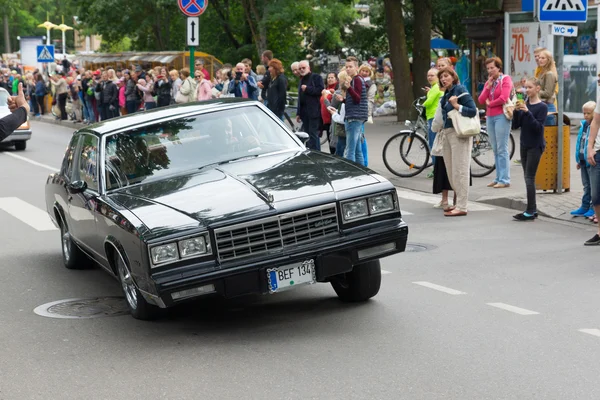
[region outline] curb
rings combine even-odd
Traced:
[[[77,129],[79,129],[85,126],[84,124],[75,122],[69,120],[65,121],[57,120],[53,118],[43,117],[30,117],[30,121],[42,122],[45,123],[63,126],[66,127],[74,127]]]

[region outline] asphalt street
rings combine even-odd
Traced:
[[[59,234],[45,215],[44,186],[47,175],[58,168],[73,128],[33,121],[34,136],[25,152],[0,151],[0,343],[0,400],[43,399],[457,399],[600,399],[600,277],[599,248],[582,246],[594,233],[594,228],[541,218],[533,223],[512,222],[514,211],[475,203],[465,218],[446,218],[432,206],[439,198],[398,188],[400,199],[409,230],[410,251],[382,260],[383,280],[380,294],[365,304],[342,304],[328,284],[307,285],[287,293],[230,301],[206,300],[175,308],[159,321],[142,322],[125,315],[86,319],[60,319],[41,316],[33,312],[40,305],[65,299],[122,296],[117,281],[98,268],[76,271],[62,267]],[[374,149],[387,138],[369,137]]]

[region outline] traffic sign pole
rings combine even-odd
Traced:
[[[190,62],[190,71],[191,75],[190,75],[193,79],[195,76],[195,48],[194,46],[190,46],[189,48],[190,54],[190,58],[189,56]]]
[[[563,172],[564,162],[563,158],[564,150],[563,142],[564,138],[563,125],[564,93],[566,89],[564,85],[563,62],[564,58],[564,36],[555,36],[555,45],[556,63],[558,74],[558,83],[559,91],[557,100],[558,106],[558,112],[557,116],[558,120],[558,156],[557,165],[558,169],[557,174],[557,193],[562,194],[563,190]]]

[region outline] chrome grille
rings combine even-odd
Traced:
[[[217,254],[220,261],[228,261],[272,251],[282,250],[287,247],[309,243],[314,240],[332,235],[339,235],[338,219],[335,205],[322,206],[267,218],[255,221],[217,229],[215,231]]]

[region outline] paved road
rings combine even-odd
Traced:
[[[476,204],[466,218],[448,219],[431,206],[438,198],[403,190],[398,190],[410,229],[410,243],[426,245],[427,251],[405,253],[383,260],[384,280],[380,294],[367,304],[355,305],[341,304],[328,284],[315,285],[279,295],[246,299],[247,303],[210,301],[192,303],[174,310],[163,320],[147,323],[125,316],[78,320],[46,318],[32,312],[39,305],[57,300],[121,295],[116,281],[98,269],[71,271],[61,265],[58,231],[49,226],[43,215],[43,185],[50,168],[58,166],[71,132],[63,127],[33,122],[34,138],[26,152],[0,152],[0,239],[3,244],[0,256],[0,337],[3,345],[0,360],[0,399],[259,399],[591,399],[600,397],[600,313],[600,277],[597,248],[584,248],[582,242],[593,235],[593,228],[541,219],[533,223],[511,222],[512,211]]]

